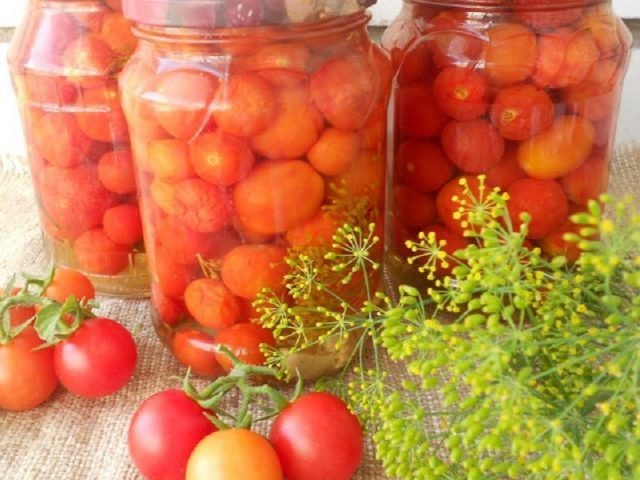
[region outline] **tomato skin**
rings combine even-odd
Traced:
[[[205,410],[180,390],[173,389],[160,392],[145,400],[134,414],[129,427],[128,437],[129,451],[134,463],[140,472],[149,480],[183,480],[190,455],[198,443],[208,435],[216,431],[215,426],[204,416]]]
[[[95,290],[90,280],[83,274],[75,270],[58,268],[55,273],[52,281],[45,291],[45,296],[54,300],[60,303],[64,303],[68,297],[73,295],[78,300],[90,300],[95,298]]]
[[[33,328],[28,328],[6,345],[0,345],[0,410],[6,410],[19,412],[34,409],[48,400],[57,388],[58,382],[54,368],[53,353],[53,348],[38,350],[33,350],[43,344]]]
[[[364,446],[364,435],[359,421],[348,409],[345,403],[335,396],[325,393],[310,393],[303,396],[288,407],[277,417],[271,429],[270,440],[281,461],[284,475],[289,480],[350,480],[356,472],[363,458]]]
[[[264,344],[274,347],[276,343],[272,332],[262,326],[250,323],[242,323],[223,330],[216,336],[215,342],[218,347],[223,346],[227,347],[230,351],[244,363],[252,365],[263,365],[265,361],[265,356],[259,347]],[[226,355],[221,352],[216,352],[216,357],[218,362],[226,372],[230,372],[233,368],[232,362]]]
[[[66,389],[79,396],[86,398],[98,398],[110,395],[121,389],[130,379],[134,372],[137,360],[137,352],[135,343],[130,333],[120,324],[112,320],[104,318],[95,318],[86,321],[72,337],[55,346],[54,353],[55,370],[61,383]]]
[[[187,467],[186,480],[284,480],[279,460],[273,448],[264,437],[248,430],[238,429],[230,429],[213,433],[205,438],[197,445],[190,458]]]

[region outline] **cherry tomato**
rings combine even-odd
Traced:
[[[396,155],[400,179],[418,191],[427,193],[437,191],[455,175],[456,168],[446,156],[440,145],[431,141],[423,141],[409,140],[399,145]]]
[[[488,85],[482,74],[470,68],[451,67],[442,71],[436,78],[434,84],[434,92],[437,103],[441,110],[456,120],[465,121],[473,120],[484,115],[489,105],[487,97]]]
[[[185,69],[165,72],[158,76],[155,82],[154,100],[156,100],[153,106],[157,120],[164,129],[176,138],[187,140],[193,138],[206,123],[209,107],[214,97],[219,82],[217,78],[210,74],[202,71]]]
[[[289,268],[284,261],[286,254],[286,249],[273,245],[252,245],[248,244],[239,246],[231,250],[224,258],[221,270],[221,277],[226,286],[236,295],[245,299],[254,300],[263,289],[269,289],[278,294],[284,291],[284,276],[288,273]]]
[[[98,398],[110,395],[118,391],[128,383],[134,372],[137,360],[137,354],[136,345],[130,333],[120,324],[112,320],[104,318],[93,318],[85,322],[71,337],[56,345],[54,349],[54,358],[55,370],[60,382],[66,389],[79,396],[87,398]]]
[[[199,178],[193,178],[175,184],[172,211],[177,217],[181,218],[188,227],[200,233],[214,233],[219,231],[230,222],[232,213],[230,200],[226,192],[223,188],[211,184]]]
[[[485,50],[485,62],[487,75],[492,83],[498,86],[505,86],[526,80],[535,70],[537,58],[537,39],[535,33],[523,25],[514,23],[506,23],[496,25],[488,31],[488,40]]]
[[[103,225],[105,233],[116,243],[124,245],[132,245],[142,240],[143,235],[139,207],[135,204],[120,204],[106,211],[103,220]]]
[[[456,177],[445,185],[438,193],[436,199],[436,207],[441,221],[447,228],[458,235],[463,236],[465,231],[472,226],[463,227],[461,223],[467,219],[464,215],[459,219],[454,218],[454,215],[460,210],[461,206],[460,201],[466,202],[468,211],[470,203],[474,200],[468,195],[464,193],[467,188],[476,200],[483,198],[480,189],[480,184],[478,178],[473,176]],[[459,183],[463,178],[468,185],[465,187]],[[459,201],[453,201],[455,197]]]
[[[314,103],[324,116],[334,127],[348,130],[362,127],[366,120],[368,115],[376,104],[380,91],[374,70],[365,57],[355,55],[330,61],[318,69],[311,78],[310,85],[311,96]],[[341,88],[335,88],[338,84]]]
[[[192,282],[187,288],[184,295],[185,304],[192,316],[203,326],[216,329],[228,328],[238,322],[242,314],[242,304],[239,298],[233,295],[227,288],[222,281],[213,279],[204,278]]]
[[[54,367],[54,355],[53,348],[34,350],[43,344],[34,329],[28,328],[7,344],[0,344],[0,409],[12,411],[26,411],[36,408],[48,400],[57,388],[58,380]]]
[[[196,173],[205,180],[211,183],[222,186],[231,186],[246,177],[254,163],[254,154],[244,141],[218,130],[213,133],[209,133],[199,136],[191,145],[191,159]]]
[[[223,373],[222,369],[218,361],[216,353],[217,347],[212,337],[205,333],[195,330],[180,330],[176,332],[172,341],[172,350],[179,362],[188,367],[197,375],[205,377],[216,377]]]
[[[215,121],[223,132],[241,137],[248,137],[256,135],[265,130],[273,121],[277,113],[276,95],[271,85],[257,74],[249,73],[231,77],[227,83],[220,86],[216,95],[216,109],[214,113]]]
[[[188,462],[185,480],[237,480],[284,480],[278,456],[268,441],[260,435],[247,430],[239,429],[231,429],[216,432],[204,438],[195,448]]]
[[[113,51],[119,56],[127,58],[131,56],[135,50],[137,45],[137,39],[132,30],[133,24],[124,17],[122,13],[118,12],[105,15],[102,23],[101,32],[103,38]]]
[[[428,83],[417,82],[399,88],[396,100],[396,121],[398,130],[404,135],[411,138],[415,138],[434,137],[440,134],[448,120],[448,116],[438,107],[432,88]]]
[[[482,119],[465,122],[452,121],[443,129],[441,140],[442,146],[448,157],[454,164],[466,173],[482,173],[499,163],[504,154],[506,146],[503,138],[491,123]]]
[[[491,108],[491,119],[494,125],[505,139],[517,141],[526,140],[545,131],[553,124],[555,113],[555,107],[547,92],[530,84],[518,84],[499,91]]]
[[[364,451],[364,437],[361,425],[342,400],[328,393],[309,393],[296,400],[277,417],[271,429],[270,439],[280,459],[284,475],[287,480],[350,480],[355,474],[362,460]]]
[[[68,297],[73,296],[78,300],[90,300],[95,298],[95,290],[93,285],[87,277],[78,271],[67,269],[57,268],[55,272],[53,280],[45,290],[44,295],[60,303],[64,303]]]
[[[404,185],[397,185],[394,190],[394,213],[399,222],[408,228],[419,228],[431,223],[436,222],[438,216],[435,203],[435,197],[431,194],[424,194],[415,190],[408,186]]]
[[[237,357],[244,363],[255,365],[263,365],[265,361],[265,356],[259,347],[264,344],[271,346],[275,346],[275,340],[271,331],[258,325],[249,323],[238,324],[220,332],[215,339],[216,346],[225,346]],[[227,356],[222,353],[217,353],[216,358],[225,371],[230,372],[233,366],[231,361]]]
[[[526,178],[513,183],[508,189],[509,197],[508,208],[515,230],[519,230],[518,226],[521,224],[520,215],[525,212],[529,213],[531,217],[527,238],[533,240],[541,239],[559,229],[568,217],[569,211],[569,203],[566,195],[559,183],[552,180],[541,180]]]
[[[64,65],[64,73],[68,80],[84,88],[90,88],[99,86],[113,73],[117,67],[115,52],[112,50],[102,37],[92,33],[88,33],[75,40],[65,49],[63,57]]]
[[[149,480],[184,480],[189,457],[198,443],[208,435],[216,431],[215,427],[205,416],[205,410],[180,390],[167,390],[154,395],[143,402],[134,415],[129,426],[128,439],[130,455],[139,471]]]
[[[357,132],[351,131],[327,128],[316,143],[307,154],[310,163],[317,171],[325,175],[330,176],[340,175],[345,173],[355,160],[360,150],[361,140]]]
[[[136,187],[135,172],[132,157],[130,152],[126,150],[114,150],[103,155],[100,159],[98,165],[98,176],[103,186],[110,191],[119,194],[126,194],[136,192]]]
[[[311,219],[317,214],[324,199],[325,187],[322,177],[306,162],[298,160],[289,160],[285,161],[272,161],[261,163],[246,178],[236,185],[233,193],[234,203],[240,222],[256,232],[269,235],[284,232]]]
[[[129,258],[131,251],[129,246],[116,243],[109,237],[103,229],[94,229],[84,233],[75,240],[73,247],[77,262],[80,268],[90,273],[109,275],[115,275],[125,270],[129,265]]]
[[[71,113],[47,113],[36,121],[33,128],[33,132],[35,144],[40,154],[53,166],[68,168],[80,164],[93,146],[91,139],[86,136],[80,128],[76,119]]]
[[[84,90],[77,103],[79,111],[75,113],[78,125],[85,135],[94,140],[113,143],[123,142],[129,140],[129,132],[125,117],[121,107],[117,83],[111,81],[105,86],[101,85],[94,88]]]
[[[330,245],[338,227],[338,221],[331,215],[322,211],[308,222],[288,230],[286,234],[286,239],[290,246],[297,247],[301,247],[325,245]]]
[[[189,151],[189,146],[187,142],[179,139],[163,139],[149,142],[147,154],[147,165],[149,169],[155,177],[170,182],[177,182],[188,179],[195,176],[195,172],[190,160]]]

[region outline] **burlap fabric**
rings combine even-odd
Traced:
[[[47,404],[31,412],[19,414],[0,412],[0,480],[137,480],[141,478],[128,458],[126,434],[130,417],[141,402],[155,392],[178,385],[172,376],[181,376],[184,372],[156,338],[150,323],[148,302],[144,300],[127,300],[101,299],[101,314],[121,321],[130,329],[138,326],[139,365],[134,379],[124,390],[109,398],[97,401],[79,399],[60,389]],[[35,202],[26,167],[18,158],[1,158],[0,163],[0,281],[4,282],[14,271],[43,271],[47,262],[42,250]],[[611,190],[615,195],[636,194],[640,178],[640,147],[628,146],[620,149],[614,164]],[[357,478],[364,480],[381,480],[386,478],[381,467],[374,459],[371,446],[369,446],[366,460]],[[435,403],[437,399],[429,399],[427,403]]]

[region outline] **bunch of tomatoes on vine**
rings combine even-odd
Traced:
[[[150,480],[201,480],[211,478],[211,472],[216,472],[216,478],[223,480],[244,479],[249,471],[253,480],[319,480],[323,479],[348,480],[353,477],[361,462],[364,450],[364,435],[361,425],[342,400],[330,394],[318,392],[304,394],[301,379],[290,399],[269,384],[277,377],[274,369],[244,362],[248,359],[221,345],[217,353],[229,364],[229,373],[200,390],[193,386],[188,372],[182,388],[165,390],[146,399],[134,414],[129,427],[128,440],[131,457],[142,474]],[[20,412],[34,409],[48,401],[60,385],[75,395],[89,399],[106,397],[122,389],[133,377],[138,357],[136,344],[131,333],[115,320],[95,316],[95,289],[88,277],[74,270],[50,268],[43,277],[27,275],[19,287],[13,278],[0,293],[0,410]],[[272,421],[269,438],[250,430],[254,423]],[[258,405],[266,405],[255,413]]]

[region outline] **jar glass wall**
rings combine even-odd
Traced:
[[[137,24],[140,45],[120,79],[125,111],[131,127],[132,143],[141,196],[144,230],[152,277],[152,299],[154,322],[158,333],[180,361],[201,375],[216,376],[228,365],[218,352],[217,344],[242,348],[248,360],[259,363],[263,357],[258,348],[260,343],[274,344],[272,334],[258,325],[252,303],[264,288],[285,296],[286,255],[308,248],[320,253],[329,250],[336,228],[347,222],[376,222],[382,229],[382,207],[384,199],[385,132],[390,63],[380,48],[371,44],[366,32],[367,15],[362,12],[314,22],[238,28],[174,28]],[[345,351],[327,345],[326,351],[312,352],[298,364],[305,378],[333,372],[346,358]],[[363,285],[349,285],[355,295]]]
[[[398,282],[419,282],[419,261],[410,266],[407,261],[412,255],[405,242],[418,239],[420,232],[434,232],[438,240],[446,240],[449,253],[469,244],[459,220],[454,217],[460,205],[451,199],[462,195],[461,178],[465,177],[472,191],[478,189],[477,175],[484,175],[487,188],[498,187],[510,195],[509,210],[515,220],[525,211],[532,215],[528,239],[549,255],[563,255],[573,261],[579,253],[576,246],[563,241],[564,233],[574,228],[568,217],[607,190],[622,83],[629,62],[631,35],[623,23],[613,12],[609,0],[515,0],[509,3],[492,0],[448,1],[406,0],[401,14],[384,34],[383,45],[391,54],[395,73],[392,97],[393,113],[393,166],[388,177],[389,209],[387,228],[387,265]],[[438,275],[449,273],[449,269],[439,268]]]
[[[18,100],[27,142],[29,161],[40,212],[45,248],[58,266],[80,270],[89,276],[100,293],[127,296],[146,295],[150,289],[142,238],[141,221],[136,199],[136,186],[126,121],[119,102],[117,75],[138,42],[131,32],[131,23],[124,19],[119,1],[31,1],[26,18],[14,36],[9,55],[11,73]]]

